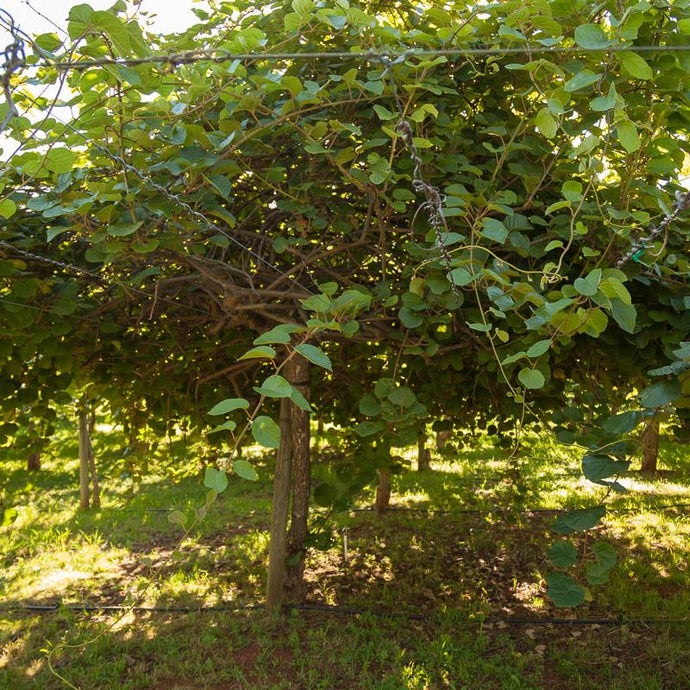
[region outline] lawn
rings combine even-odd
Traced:
[[[271,617],[262,610],[271,490],[271,458],[257,456],[258,482],[235,479],[182,541],[182,529],[169,518],[179,510],[191,520],[204,501],[203,469],[196,453],[168,447],[142,477],[126,470],[119,430],[100,426],[95,440],[103,487],[102,508],[89,512],[78,511],[76,444],[63,435],[55,439],[39,473],[26,472],[23,460],[4,449],[3,507],[0,633],[0,689],[41,688],[190,690],[310,688],[503,688],[618,688],[622,689],[690,688],[689,504],[690,463],[682,446],[663,443],[661,475],[648,478],[632,471],[621,480],[631,491],[608,497],[609,511],[602,526],[577,541],[584,552],[593,540],[608,540],[616,547],[619,561],[606,585],[591,588],[592,599],[576,609],[556,609],[544,593],[549,547],[559,538],[549,528],[563,509],[592,505],[603,497],[603,490],[580,478],[578,452],[543,438],[528,436],[518,457],[511,459],[491,438],[479,436],[450,455],[433,456],[431,473],[407,471],[395,476],[391,511],[379,516],[373,509],[373,488],[366,490],[350,510],[330,517],[318,540],[329,548],[310,551],[307,567],[308,604]],[[333,475],[332,453],[315,457],[315,482]]]

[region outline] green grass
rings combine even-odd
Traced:
[[[507,453],[482,436],[451,458],[435,456],[432,473],[405,472],[394,478],[393,509],[381,517],[372,512],[373,490],[364,491],[353,510],[332,519],[333,547],[309,553],[307,572],[309,608],[271,617],[250,606],[262,603],[267,551],[272,468],[270,458],[256,458],[259,482],[234,480],[182,543],[180,526],[169,521],[171,510],[182,510],[190,521],[206,496],[199,462],[156,458],[139,482],[124,471],[120,433],[101,428],[96,440],[104,491],[100,510],[78,512],[76,448],[64,435],[57,437],[40,473],[26,473],[22,459],[5,450],[2,494],[7,524],[0,529],[0,690],[69,688],[50,668],[81,689],[176,689],[383,688],[618,689],[690,688],[690,610],[688,558],[690,527],[687,507],[674,505],[690,501],[690,464],[682,447],[666,443],[662,449],[663,475],[655,479],[631,473],[621,480],[635,491],[610,497],[605,524],[577,541],[584,550],[590,539],[607,539],[615,545],[620,558],[607,586],[592,588],[593,599],[574,611],[557,609],[546,599],[543,580],[555,509],[592,505],[604,491],[580,479],[578,454],[547,439],[529,436],[519,456],[508,464]],[[189,611],[79,612],[70,605],[129,604],[162,608],[185,608]],[[620,625],[579,625],[552,621],[570,617],[624,619]],[[317,458],[315,477],[332,477],[332,466]],[[26,604],[58,607],[41,613],[21,607]],[[342,529],[348,540],[347,560],[343,554]],[[323,610],[326,606],[342,607],[340,614]]]

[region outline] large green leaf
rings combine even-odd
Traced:
[[[552,526],[552,530],[557,533],[564,534],[568,534],[576,532],[589,530],[598,525],[606,513],[606,507],[602,505],[598,505],[590,508],[573,510],[566,513],[557,519]]]
[[[581,24],[575,28],[574,36],[576,43],[581,47],[589,50],[593,50],[605,48],[612,44],[599,25],[593,24]]]
[[[204,486],[219,494],[225,491],[228,486],[228,479],[226,474],[224,471],[213,468],[206,468],[204,478]]]
[[[535,369],[523,368],[518,373],[518,379],[526,389],[541,389],[545,384],[545,378],[541,371]]]
[[[274,359],[277,353],[275,349],[268,345],[260,345],[249,350],[242,355],[238,360],[255,359]]]
[[[332,371],[332,365],[326,353],[320,348],[306,343],[295,346],[295,350],[306,359],[312,363],[328,371]]]
[[[207,413],[214,416],[227,414],[237,409],[247,409],[249,406],[249,402],[243,398],[228,398],[214,405]]]
[[[250,481],[254,481],[258,480],[258,474],[250,462],[242,458],[238,458],[233,461],[233,469],[236,475],[244,479]]]
[[[257,443],[266,448],[275,449],[279,448],[281,435],[280,428],[270,417],[264,415],[254,418],[252,425],[252,434]]]
[[[587,454],[583,457],[582,464],[583,475],[589,480],[595,483],[600,483],[604,479],[626,472],[629,468],[630,463],[627,461],[622,461],[614,459],[606,455]]]
[[[276,374],[267,377],[260,387],[255,387],[256,392],[269,398],[289,398],[293,392],[293,387],[283,376]]]
[[[277,344],[290,344],[292,334],[302,331],[304,328],[294,324],[281,324],[277,326],[259,336],[253,341],[254,345]]]
[[[576,607],[583,603],[586,597],[586,589],[580,585],[570,576],[564,573],[554,572],[546,575],[545,578],[547,586],[547,594],[557,607],[562,608]]]
[[[605,418],[601,423],[602,429],[608,434],[619,437],[628,434],[638,426],[643,417],[641,412],[635,410],[621,413]]]
[[[647,409],[654,409],[663,407],[677,400],[682,395],[681,384],[677,379],[660,381],[649,386],[641,391],[639,395],[640,404]]]
[[[559,541],[553,544],[548,553],[548,558],[553,565],[560,568],[571,568],[577,561],[578,552],[576,546],[570,542],[566,541]]]

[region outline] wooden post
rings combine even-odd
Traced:
[[[306,585],[304,581],[304,574],[306,551],[305,544],[308,533],[308,517],[311,486],[310,481],[310,413],[291,404],[290,426],[292,461],[292,508],[290,525],[287,537],[287,555],[285,590],[286,596],[294,603],[303,603],[306,596]],[[308,400],[310,396],[310,378],[311,367],[310,362],[298,354],[285,364],[285,378]]]
[[[377,470],[378,482],[376,489],[376,504],[377,512],[380,516],[389,508],[392,486],[391,475],[392,475],[390,466],[385,468],[380,468]]]
[[[430,470],[430,464],[431,456],[430,451],[426,448],[427,436],[423,432],[419,434],[417,441],[417,470],[420,472],[424,472]]]
[[[647,420],[642,435],[642,450],[643,454],[641,468],[641,472],[653,474],[657,472],[658,466],[659,432],[660,423],[659,414],[655,414]]]
[[[281,438],[279,447],[276,454],[276,464],[273,488],[273,497],[271,519],[268,568],[266,594],[266,607],[269,612],[274,613],[279,611],[283,603],[283,590],[284,586],[287,538],[287,529],[291,473],[291,446],[292,438],[289,432],[291,412],[291,402],[286,398],[282,398],[280,404],[280,420]]]
[[[90,452],[89,417],[88,411],[84,406],[80,406],[78,421],[79,449],[79,465],[80,509],[87,510],[90,505],[90,480],[89,456]]]

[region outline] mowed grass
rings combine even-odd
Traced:
[[[578,452],[537,436],[527,437],[518,456],[513,459],[490,438],[478,436],[469,444],[433,458],[432,473],[408,471],[394,477],[392,509],[381,517],[372,511],[373,486],[364,491],[350,511],[332,516],[328,526],[331,548],[308,554],[308,606],[271,617],[261,609],[267,558],[272,469],[270,457],[256,456],[257,483],[230,477],[230,486],[195,523],[206,496],[199,448],[163,445],[167,452],[149,459],[149,471],[138,478],[125,471],[124,442],[118,430],[99,426],[95,439],[103,492],[100,510],[78,511],[76,444],[65,432],[56,438],[39,473],[27,473],[22,459],[4,450],[2,494],[5,524],[0,530],[0,688],[154,689],[403,688],[690,688],[690,520],[690,464],[683,446],[663,443],[661,476],[652,478],[631,472],[621,480],[632,491],[610,496],[604,525],[576,541],[584,553],[590,540],[607,539],[617,548],[619,559],[608,585],[591,588],[592,599],[576,610],[556,609],[544,594],[548,547],[559,537],[549,531],[559,509],[590,506],[603,498],[603,489],[581,479]],[[333,453],[314,458],[315,482],[334,476]],[[183,511],[190,533],[168,519],[174,511]]]

